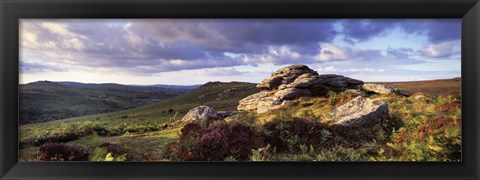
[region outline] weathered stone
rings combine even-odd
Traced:
[[[282,85],[278,88],[281,89],[292,88],[307,89],[311,91],[312,95],[318,96],[322,96],[326,94],[329,90],[336,91],[343,91],[347,89],[354,89],[358,87],[363,84],[363,81],[358,80],[338,75],[326,74],[328,75],[319,75],[305,74],[300,76],[291,83],[289,84]]]
[[[308,73],[317,74],[317,72],[316,72],[305,65],[292,65],[283,68],[273,73],[272,73],[270,77],[264,80],[259,84],[258,83],[257,88],[263,89],[266,90],[272,90],[277,89],[280,85],[284,84],[288,84],[294,81],[300,75]]]
[[[276,92],[275,92],[274,96],[281,100],[292,100],[298,98],[302,96],[310,96],[311,94],[312,93],[308,90],[295,88],[286,88],[288,89],[283,89]]]
[[[379,84],[378,84],[367,83],[362,85],[362,89],[367,92],[372,92],[378,94],[390,94],[394,93],[394,88],[390,86],[387,86]]]
[[[345,104],[338,107],[332,112],[332,120],[335,124],[345,126],[359,126],[378,123],[384,120],[388,117],[388,107],[387,103],[378,100],[374,100],[360,96],[358,96]]]
[[[205,120],[214,119],[218,118],[218,115],[216,111],[213,107],[205,106],[199,106],[192,109],[183,117],[181,121],[184,122],[188,121]]]
[[[320,75],[317,81],[317,83],[318,83],[330,88],[332,90],[339,91],[343,91],[346,89],[354,89],[364,84],[364,82],[360,80],[354,79],[347,77],[339,75],[331,74],[327,74],[323,75]]]
[[[281,105],[282,101],[273,97],[270,97],[258,102],[257,107],[257,113],[264,113],[272,109],[277,109],[279,108],[275,106]]]
[[[237,106],[237,110],[242,111],[253,111],[267,108],[271,106],[277,105],[281,103],[281,100],[273,95],[275,93],[272,91],[261,91],[261,92],[251,95],[239,101],[239,105]]]

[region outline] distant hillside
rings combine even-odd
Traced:
[[[191,109],[200,105],[204,105],[213,107],[220,111],[225,110],[236,110],[240,100],[259,91],[255,84],[242,82],[209,82],[187,93],[156,103],[129,110],[109,113],[109,117],[119,117],[133,113],[139,118],[147,118],[145,119],[153,118],[158,115],[165,116],[164,113],[170,110],[179,113],[179,117],[181,117]],[[103,115],[99,115],[100,118]]]
[[[60,82],[39,81],[27,84],[23,84],[19,86],[20,92],[20,123],[40,122],[79,116],[100,113],[116,111],[124,109],[132,108],[148,104],[179,95],[191,91],[190,87],[183,88],[179,87],[171,88],[166,87],[144,86],[132,86],[109,83],[103,84],[90,84],[74,82]]]
[[[187,89],[191,90],[199,87],[202,85],[187,85],[183,86],[179,85],[167,85],[159,84],[157,85],[150,85],[150,87],[157,87],[171,89]]]
[[[199,105],[205,105],[214,107],[220,110],[236,110],[239,101],[247,96],[255,93],[259,91],[255,86],[257,85],[252,83],[238,82],[209,82],[188,93],[166,100],[158,105],[167,106],[178,107],[177,110],[184,112],[188,112],[190,109]]]
[[[440,94],[456,92],[460,92],[461,90],[461,78],[453,78],[451,79],[428,80],[421,81],[399,82],[382,82],[379,84],[383,84],[392,86],[403,89],[409,91],[413,93],[422,93],[431,96],[435,96]]]

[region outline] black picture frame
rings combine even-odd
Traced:
[[[480,67],[480,4],[478,0],[301,0],[297,1],[291,0],[158,0],[35,0],[0,0],[0,40],[1,44],[0,79],[0,175],[1,179],[434,179],[438,180],[455,179],[480,179],[480,132],[479,114],[480,90],[479,75]],[[20,18],[462,18],[462,24],[462,123],[463,143],[462,162],[281,162],[143,162],[63,162],[18,162],[18,121],[18,76],[19,40],[18,23]]]

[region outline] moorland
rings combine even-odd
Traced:
[[[461,161],[461,78],[403,82],[365,82],[340,75],[320,74],[303,65],[294,65],[279,69],[260,83],[232,82],[211,82],[198,86],[175,87],[171,86],[138,86],[111,84],[91,84],[52,82],[38,82],[21,86],[21,108],[19,132],[20,161],[65,161],[69,160],[86,161]]]

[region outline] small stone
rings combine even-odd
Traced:
[[[394,88],[390,86],[387,86],[379,84],[378,84],[367,83],[362,85],[362,89],[367,92],[372,92],[378,94],[392,94],[394,92]]]

